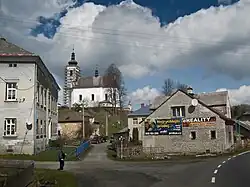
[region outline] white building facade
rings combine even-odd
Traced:
[[[84,102],[84,105],[85,103],[87,107],[95,107],[100,106],[100,103],[102,103],[101,106],[106,107],[112,107],[112,100],[114,101],[114,100],[118,103],[115,103],[116,107],[119,107],[119,97],[117,93],[115,99],[112,99],[110,97],[110,88],[98,87],[94,87],[92,88],[75,88],[72,90],[71,97],[72,105],[73,107],[74,103],[78,103],[79,104]]]
[[[39,56],[36,56],[31,53],[8,42],[1,37],[0,42],[0,86],[2,91],[0,94],[0,132],[3,134],[0,137],[0,153],[7,153],[9,152],[18,154],[22,153],[27,154],[34,154],[44,150],[48,144],[49,139],[52,139],[57,136],[57,132],[56,128],[58,119],[57,112],[57,108],[58,92],[60,89],[54,78],[43,63]]]

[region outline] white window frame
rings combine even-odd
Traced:
[[[177,107],[172,107],[172,111],[173,117],[185,117],[185,107],[183,106],[179,106]],[[175,116],[174,114],[175,112]]]
[[[139,123],[138,118],[134,118],[132,119],[133,121],[133,125],[138,125]]]
[[[83,101],[83,99],[82,94],[79,94],[79,101]]]
[[[43,106],[46,107],[47,105],[47,89],[44,89],[44,102]]]
[[[5,137],[12,136],[16,136],[17,134],[17,118],[5,118],[4,123],[4,135]],[[8,130],[8,126],[10,130],[9,129],[9,133],[6,132],[8,132],[7,128]],[[13,133],[13,129],[14,127],[14,131]]]
[[[44,101],[43,92],[44,89],[41,85],[40,89],[41,101],[40,105],[43,106]]]
[[[17,82],[6,82],[6,101],[17,101]],[[12,97],[10,99],[9,97],[9,91],[11,92],[10,96]],[[9,85],[11,85],[13,86],[9,88]],[[15,96],[13,99],[12,96],[15,95]],[[15,88],[14,86],[15,84]]]

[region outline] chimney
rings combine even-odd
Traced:
[[[141,103],[141,108],[145,107],[144,106],[144,103]]]
[[[191,95],[195,94],[193,92],[193,88],[192,87],[188,87],[187,89],[187,93]]]

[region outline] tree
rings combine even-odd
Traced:
[[[88,107],[88,103],[87,99],[86,99],[82,100],[82,101],[78,103],[74,103],[73,105],[73,109],[78,112],[80,112],[82,110],[82,106],[87,107]]]
[[[126,94],[126,90],[125,85],[122,74],[115,64],[111,64],[107,69],[105,72],[105,76],[107,76],[109,81],[108,87],[109,87],[107,91],[108,93],[109,100],[111,101],[114,114],[116,111],[116,110],[118,102],[121,108],[123,105]]]
[[[246,112],[250,111],[250,105],[246,104],[242,104],[240,105],[236,105],[231,107],[232,118],[236,118],[240,116]]]
[[[172,94],[175,89],[179,89],[186,92],[188,87],[188,85],[181,83],[177,81],[172,80],[172,79],[169,78],[165,80],[164,83],[163,87],[162,87],[164,95],[168,96]]]
[[[167,95],[171,95],[172,91],[173,93],[174,87],[175,85],[173,80],[169,78],[165,80],[164,83],[163,88],[162,86],[163,90],[163,92],[167,97]]]

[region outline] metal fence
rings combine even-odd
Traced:
[[[77,158],[79,158],[81,154],[87,150],[90,146],[91,145],[90,141],[84,141],[86,142],[82,142],[76,149],[75,153]]]

